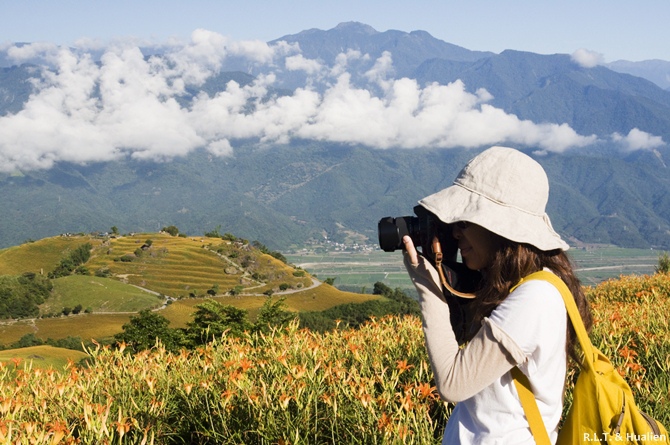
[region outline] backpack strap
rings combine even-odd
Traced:
[[[530,383],[527,377],[518,367],[514,367],[511,371],[516,388],[518,393],[527,419],[529,423],[531,432],[537,445],[551,445],[551,442],[533,393],[531,389]]]
[[[566,284],[557,276],[550,272],[542,270],[529,275],[521,280],[518,284],[513,287],[511,291],[523,283],[535,279],[547,281],[558,289],[564,301],[569,317],[576,332],[579,341],[585,353],[587,366],[592,366],[594,359],[592,346],[572,294]],[[538,445],[551,445],[550,439],[542,418],[535,398],[533,394],[529,380],[518,367],[514,367],[511,371],[512,377],[518,393],[527,419],[529,423],[531,432],[535,440]]]
[[[566,284],[555,274],[544,270],[541,270],[521,279],[519,283],[512,288],[513,290],[523,283],[534,279],[547,281],[559,290],[563,299],[567,312],[569,318],[574,329],[579,343],[584,354],[584,365],[593,369],[596,358],[598,354],[591,342],[573,296]]]

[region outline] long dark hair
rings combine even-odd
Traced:
[[[531,245],[517,243],[493,234],[496,246],[490,266],[483,272],[483,278],[475,302],[473,326],[480,326],[483,318],[489,316],[494,309],[509,295],[511,288],[517,284],[522,278],[545,268],[550,269],[565,282],[572,294],[587,331],[591,329],[593,323],[589,305],[580,282],[574,272],[573,267],[567,255],[561,250],[542,251]],[[577,363],[581,363],[576,353],[575,348],[578,342],[572,325],[568,319],[566,351]]]

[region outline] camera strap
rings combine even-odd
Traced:
[[[473,299],[475,298],[475,294],[471,293],[467,293],[461,292],[453,288],[450,284],[446,277],[442,266],[443,256],[440,240],[435,236],[432,242],[432,249],[434,256],[435,265],[438,271],[442,285],[452,294],[462,298]]]

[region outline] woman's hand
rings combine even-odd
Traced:
[[[418,253],[416,249],[410,236],[406,235],[402,237],[405,249],[405,254],[408,255],[410,262],[412,266],[417,266],[419,263],[418,257]]]

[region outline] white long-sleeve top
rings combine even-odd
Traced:
[[[517,365],[528,378],[553,444],[557,438],[559,420],[562,412],[566,370],[566,331],[567,315],[561,295],[555,287],[546,281],[531,280],[517,287],[483,322],[476,336],[460,349],[450,323],[449,307],[444,300],[437,270],[424,258],[419,256],[419,265],[413,266],[405,256],[406,267],[419,293],[425,339],[438,391],[443,400],[457,403],[449,419],[443,437],[443,445],[472,444],[535,444],[509,370]]]

